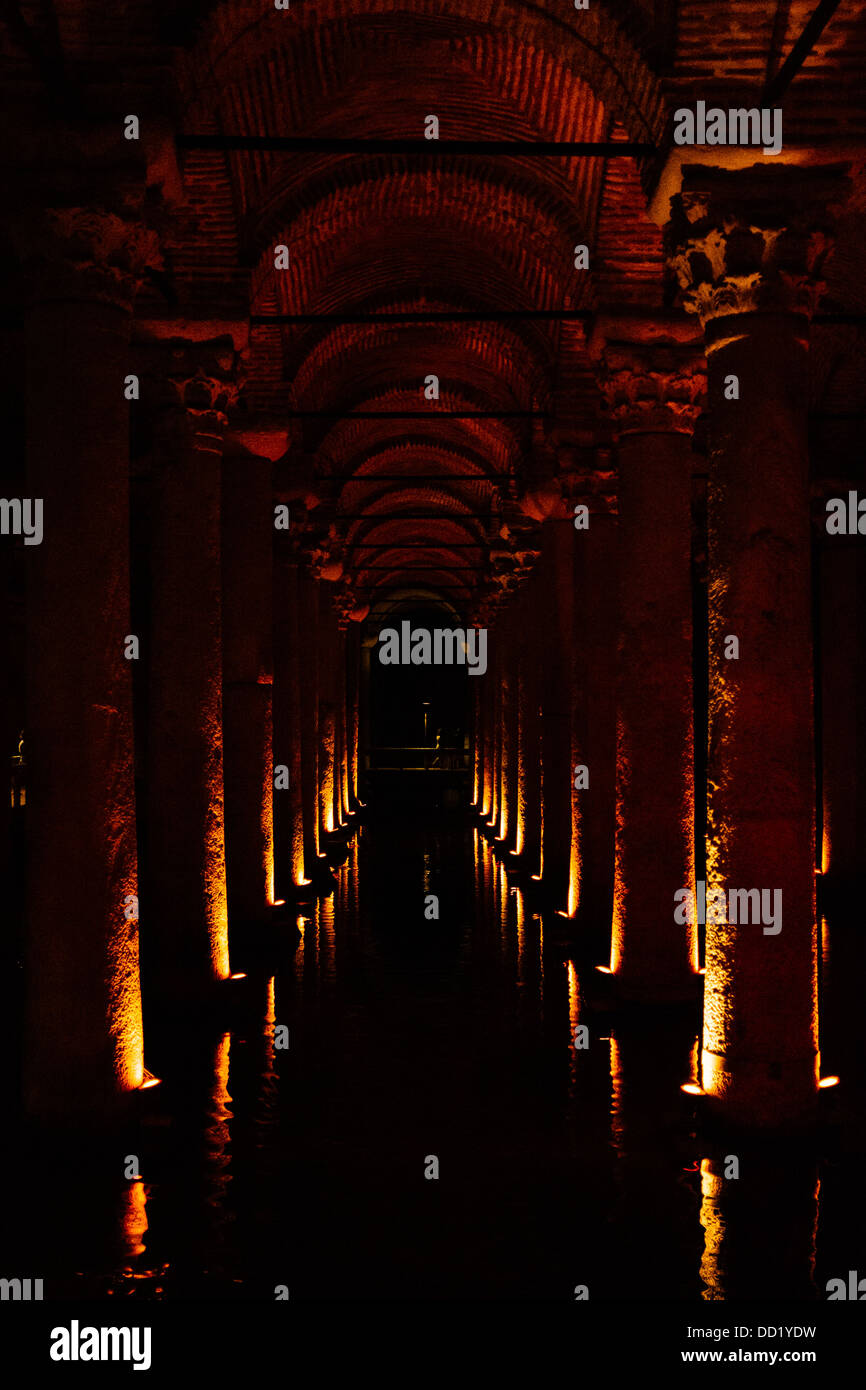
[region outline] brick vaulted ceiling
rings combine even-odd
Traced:
[[[522,519],[512,500],[525,483],[540,431],[529,412],[554,412],[562,358],[559,326],[552,321],[297,324],[253,329],[246,399],[251,410],[275,418],[283,411],[382,414],[382,418],[296,418],[293,439],[313,463],[336,544],[360,603],[402,586],[446,591],[461,608],[472,608],[493,562]],[[219,182],[227,193],[208,277],[216,282],[239,264],[248,267],[251,313],[344,314],[581,309],[591,304],[593,281],[574,265],[574,246],[585,243],[596,258],[600,230],[608,257],[628,253],[619,234],[642,200],[631,162],[584,158],[232,152],[190,152],[185,167],[187,186],[200,179],[205,199]],[[607,13],[578,16],[529,6],[370,0],[350,4],[328,1],[280,15],[253,15],[249,4],[217,7],[179,71],[183,128],[187,131],[387,139],[422,136],[427,114],[438,115],[442,140],[653,140],[662,118],[658,83]],[[641,227],[634,279],[644,295],[661,284],[660,238],[648,221]],[[421,387],[431,372],[439,378],[440,400],[426,402]],[[274,270],[273,246],[289,247],[289,271]],[[199,261],[187,273],[200,285]]]
[[[580,322],[523,318],[437,322],[345,322],[346,316],[551,310],[662,304],[665,288],[660,231],[646,214],[647,195],[669,140],[672,110],[697,98],[755,106],[799,36],[818,0],[593,0],[586,12],[563,0],[297,0],[281,12],[268,0],[155,0],[150,4],[23,0],[0,57],[12,79],[41,56],[70,80],[135,91],[170,136],[212,134],[381,139],[419,138],[427,115],[438,115],[442,140],[641,141],[659,153],[642,158],[180,149],[181,192],[164,236],[166,278],[178,317],[213,321],[278,314],[336,316],[329,321],[251,325],[240,410],[250,419],[286,422],[289,466],[304,474],[318,530],[344,568],[344,583],[361,604],[415,581],[453,591],[458,607],[475,612],[498,556],[521,549],[521,494],[565,457],[572,475],[585,472],[589,490],[606,486],[589,442],[598,439],[598,404]],[[785,144],[860,143],[866,133],[866,8],[860,0],[842,0],[784,98]],[[859,244],[842,245],[832,294],[858,306]],[[818,338],[817,359],[848,393],[865,389],[847,378],[834,343]],[[154,286],[141,299],[141,317],[165,315]],[[422,383],[431,372],[440,379],[440,400],[425,402]],[[574,247],[589,246],[590,271],[574,269]],[[274,246],[289,247],[289,269],[275,270]]]

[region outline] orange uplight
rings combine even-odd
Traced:
[[[141,1090],[151,1089],[162,1084],[161,1079],[154,1076],[148,1072],[145,1072],[145,1076],[139,1088]]]
[[[826,1089],[834,1087],[840,1083],[840,1076],[829,1076],[819,1080],[819,1089]]]
[[[272,904],[275,907],[280,907],[285,905],[286,899],[275,899]]]
[[[238,980],[247,978],[246,973],[238,972],[239,973],[234,973],[229,976],[230,980]]]
[[[702,1096],[706,1093],[699,1084],[694,1082],[690,1082],[681,1084],[680,1090],[686,1094],[698,1096]]]
[[[610,967],[603,965],[597,965],[595,968],[597,972],[607,975],[612,975],[613,973]]]

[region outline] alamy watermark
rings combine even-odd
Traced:
[[[403,620],[399,632],[393,628],[382,629],[379,635],[379,661],[385,665],[467,665],[470,675],[483,675],[487,668],[487,628],[451,628],[435,629],[413,628],[408,620]]]
[[[77,1319],[72,1319],[69,1327],[58,1326],[51,1330],[50,1358],[55,1361],[132,1361],[134,1371],[149,1370],[151,1363],[151,1348],[152,1328],[139,1326],[127,1327],[101,1327],[89,1326],[81,1327]]]
[[[677,889],[674,894],[675,909],[673,918],[677,924],[742,924],[763,925],[763,935],[778,935],[782,928],[782,889],[731,889],[711,888],[708,893],[705,881],[698,881],[695,894],[688,888]]]
[[[776,155],[782,151],[782,108],[747,108],[725,109],[713,107],[707,109],[706,101],[698,101],[695,108],[678,108],[674,114],[673,142],[680,146],[699,146],[712,145],[760,147],[765,155]]]
[[[24,535],[24,545],[40,545],[43,538],[43,499],[0,498],[0,535]]]

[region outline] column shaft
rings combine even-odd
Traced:
[[[239,921],[264,920],[274,897],[272,713],[272,590],[273,510],[270,462],[250,456],[232,457],[223,460],[222,522],[223,624],[223,703],[226,863],[228,899],[231,916]]]
[[[224,832],[221,571],[220,527],[222,427],[211,412],[200,414],[178,409],[163,421],[152,480],[152,520],[150,558],[151,608],[146,833],[147,854],[145,967],[161,993],[183,1000],[229,974]]]
[[[299,631],[299,570],[297,556],[293,554],[286,539],[276,535],[274,553],[273,596],[274,642],[273,729],[275,767],[285,767],[288,772],[288,788],[274,791],[274,809],[277,877],[276,886],[278,896],[284,898],[295,888],[308,883],[304,852],[305,818],[309,818],[309,806],[304,799],[302,762],[303,732],[301,687],[302,679]]]
[[[542,571],[548,606],[539,616],[543,639],[543,665],[541,675],[542,735],[542,879],[553,904],[564,909],[567,905],[571,839],[571,739],[573,694],[571,680],[573,641],[573,563],[574,529],[572,520],[547,520],[543,526]]]
[[[792,314],[734,315],[711,323],[708,335],[708,390],[711,418],[708,524],[710,697],[709,722],[707,891],[752,890],[781,894],[781,930],[767,935],[761,922],[730,923],[730,898],[722,922],[707,920],[703,1086],[734,1118],[765,1125],[802,1113],[814,1099],[817,1082],[817,1036],[812,667],[809,496],[806,412],[808,400],[806,322]],[[743,398],[725,400],[725,382],[736,374]],[[730,636],[739,642],[739,659],[731,658]]]
[[[658,1001],[692,995],[697,964],[697,929],[694,922],[676,923],[677,890],[692,891],[694,883],[694,806],[692,677],[690,435],[670,432],[632,432],[622,435],[619,448],[619,649],[617,673],[617,750],[615,874],[611,967],[623,992]]]
[[[319,849],[319,749],[318,680],[320,644],[319,626],[318,585],[306,572],[299,576],[300,617],[299,648],[304,654],[300,675],[301,704],[300,711],[301,722],[300,729],[302,780],[305,878],[312,880],[321,868]]]
[[[73,300],[37,304],[28,310],[26,325],[27,432],[27,489],[43,503],[43,542],[25,548],[27,646],[26,701],[28,888],[27,1002],[24,1087],[26,1108],[40,1118],[108,1112],[143,1078],[131,686],[132,663],[123,658],[129,632],[129,408],[122,384],[128,358],[129,312],[112,305]]]

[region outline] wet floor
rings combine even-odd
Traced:
[[[5,1272],[45,1278],[46,1297],[269,1299],[283,1286],[291,1299],[500,1299],[572,1301],[582,1285],[592,1299],[824,1298],[826,1280],[866,1266],[866,1205],[862,1194],[864,1066],[858,988],[864,957],[861,922],[824,928],[824,1072],[839,1072],[846,1084],[833,1097],[840,1121],[812,1139],[765,1146],[697,1137],[693,1111],[678,1087],[693,1074],[699,1026],[695,1017],[641,1012],[617,1018],[600,1007],[599,980],[585,955],[574,961],[559,918],[532,908],[465,816],[440,813],[366,824],[337,873],[336,892],[297,917],[301,937],[284,930],[261,971],[251,955],[244,997],[230,1031],[150,1030],[147,1063],[166,1080],[148,1096],[149,1113],[140,1130],[84,1153],[80,1138],[63,1137],[22,1166],[8,1140],[4,1165],[17,1195],[2,1213]],[[587,1027],[587,1047],[574,1046],[580,1024]],[[142,1180],[123,1177],[134,1158]]]

